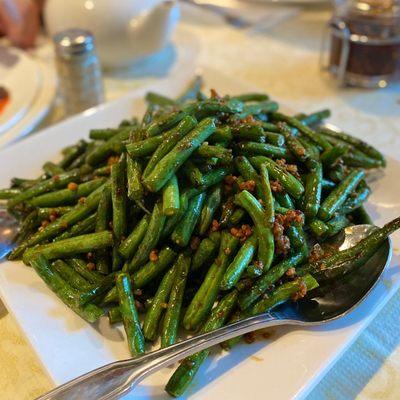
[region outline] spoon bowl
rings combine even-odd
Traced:
[[[333,280],[324,280],[321,286],[296,303],[286,303],[270,312],[241,320],[211,332],[199,335],[166,348],[152,352],[140,357],[111,363],[79,377],[38,398],[38,400],[70,400],[86,398],[95,398],[99,400],[106,400],[118,398],[131,390],[142,380],[149,375],[188,356],[237,336],[261,329],[279,325],[313,326],[322,325],[350,313],[355,308],[366,298],[378,281],[391,259],[392,249],[390,239],[387,239],[370,259],[354,271]],[[343,249],[352,247],[367,235],[375,227],[370,225],[360,225],[344,229],[338,248]]]
[[[0,205],[0,261],[11,251],[14,246],[14,240],[18,232],[19,227],[18,222],[12,215],[7,212],[7,210]]]

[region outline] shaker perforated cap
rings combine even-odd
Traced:
[[[74,55],[82,54],[93,51],[94,47],[94,39],[92,34],[88,31],[81,29],[69,29],[60,32],[54,35],[53,39],[55,46],[56,54],[62,57]]]

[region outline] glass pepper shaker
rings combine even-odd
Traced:
[[[58,74],[60,95],[63,101],[66,114],[69,115],[75,114],[97,105],[104,101],[104,94],[101,70],[99,60],[96,53],[93,35],[87,31],[79,29],[69,29],[56,34],[53,39],[54,40],[56,57],[56,66]]]
[[[335,12],[329,24],[330,38],[329,70],[337,77],[341,85],[347,85],[371,88],[386,87],[389,82],[400,79],[400,0],[336,0]]]

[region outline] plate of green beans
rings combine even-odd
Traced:
[[[0,201],[21,222],[16,244],[0,274],[3,299],[16,317],[57,384],[116,359],[139,356],[158,347],[166,347],[197,333],[208,332],[245,317],[269,311],[283,303],[298,301],[314,290],[326,279],[338,279],[345,274],[354,273],[385,238],[399,228],[399,220],[385,216],[386,225],[356,250],[357,263],[333,246],[333,240],[343,229],[354,224],[374,224],[365,206],[374,189],[369,182],[378,170],[384,183],[396,168],[391,160],[386,173],[387,160],[375,147],[326,123],[331,110],[302,113],[284,113],[278,103],[261,91],[225,92],[226,80],[216,79],[215,90],[205,91],[202,78],[196,78],[182,93],[169,96],[152,91],[145,94],[143,115],[131,116],[131,99],[101,107],[91,117],[80,116],[53,130],[83,129],[79,140],[61,149],[61,157],[42,162],[42,172],[31,178],[16,178],[19,162],[22,170],[28,171],[29,158],[20,160],[5,172],[10,185],[0,190]],[[345,335],[317,331],[279,333],[279,340],[270,341],[271,332],[246,336],[223,343],[223,358],[214,365],[209,350],[195,354],[170,371],[157,375],[137,390],[141,398],[179,396],[216,398],[221,391],[235,399],[245,395],[239,376],[264,376],[271,371],[271,385],[275,375],[289,364],[310,363],[310,374],[286,387],[272,389],[273,398],[288,398],[303,390],[304,379],[312,380],[319,363],[329,364],[333,357],[372,316],[372,312],[361,322],[336,322]],[[291,358],[292,340],[304,334],[299,349],[312,342],[319,354]],[[3,152],[5,162],[30,149],[28,141]],[[391,292],[382,285],[377,290],[383,304]],[[263,356],[244,357],[263,350],[275,356],[264,361]],[[30,140],[34,149],[40,150],[43,135]],[[263,387],[256,384],[250,389],[259,396]],[[103,115],[108,112],[114,116],[108,120]]]

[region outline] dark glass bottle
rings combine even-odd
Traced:
[[[400,0],[367,0],[359,1],[353,0],[341,1],[337,0],[335,12],[330,22],[331,38],[329,68],[339,78],[342,84],[366,87],[385,87],[389,82],[400,78]]]

